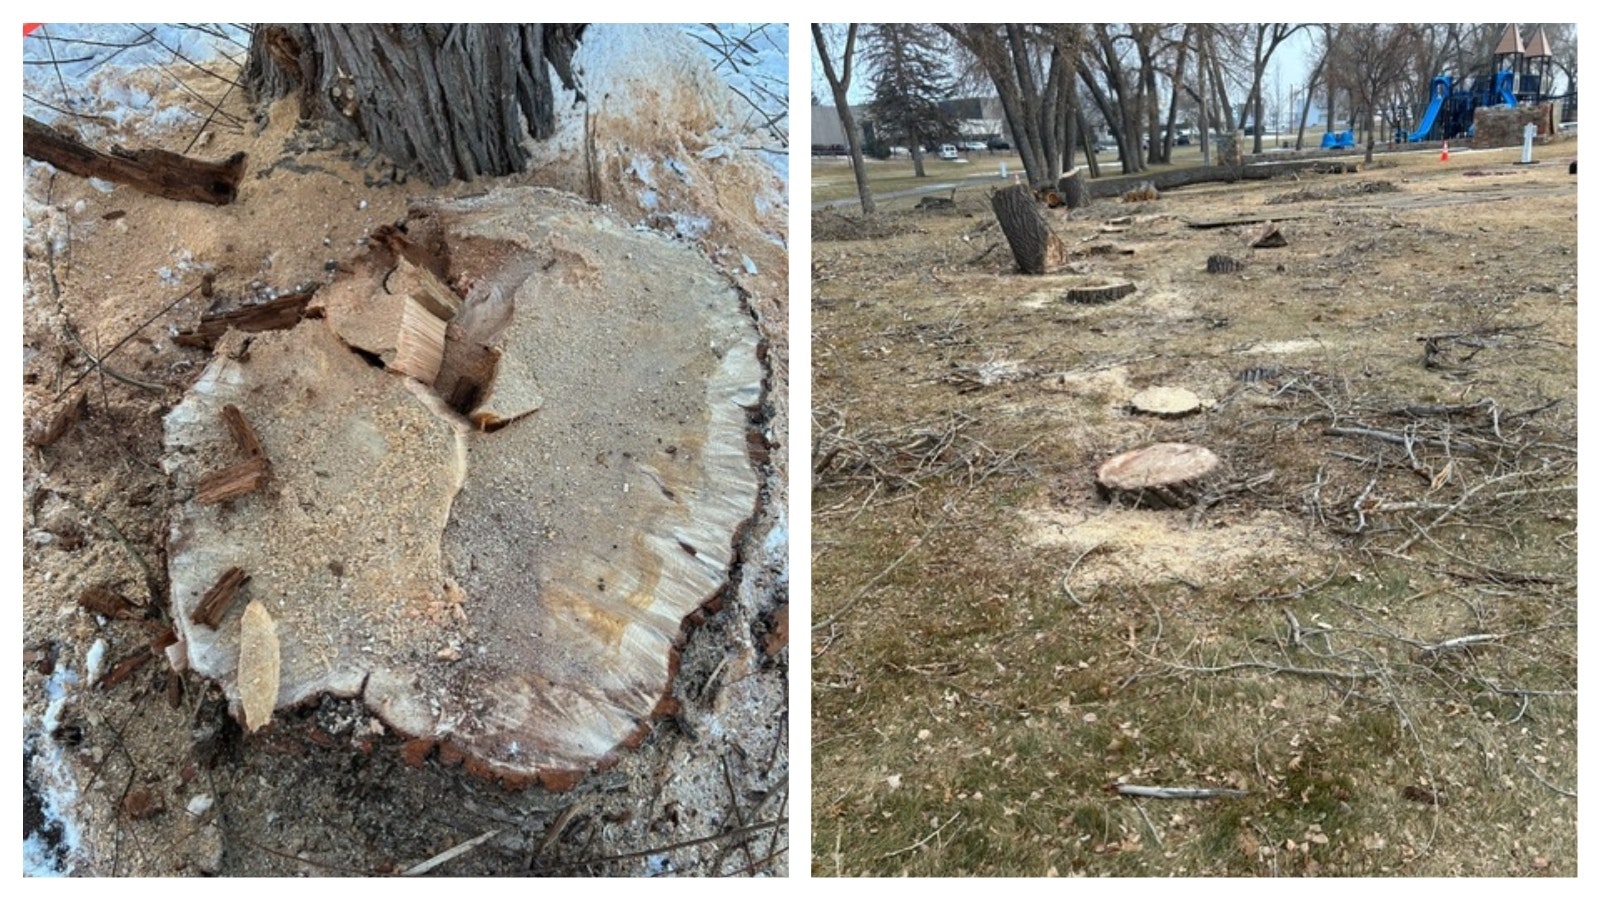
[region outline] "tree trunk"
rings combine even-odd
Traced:
[[[570,64],[584,25],[388,24],[258,25],[251,45],[244,78],[246,90],[258,101],[273,99],[299,87],[301,122],[325,124],[340,138],[362,138],[397,165],[437,185],[456,180],[521,172],[528,159],[525,138],[546,139],[553,133],[555,104],[550,74],[552,67],[568,90],[577,88]]]
[[[841,59],[842,74],[836,71],[827,49],[826,40],[820,25],[812,23],[812,33],[825,78],[829,84],[849,147],[852,165],[863,215],[872,215],[875,211],[875,205],[867,178],[861,146],[861,134],[849,105],[848,92],[852,74],[853,56],[858,25],[850,24],[845,46]]]
[[[1050,228],[1038,210],[1032,191],[1024,185],[1015,185],[997,191],[992,197],[992,205],[1020,269],[1025,274],[1044,274],[1063,265],[1066,260],[1066,248]]]

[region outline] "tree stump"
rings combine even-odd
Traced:
[[[1225,254],[1213,254],[1207,258],[1206,271],[1210,274],[1226,274],[1238,271],[1242,266],[1239,261]]]
[[[1161,509],[1179,509],[1191,506],[1201,498],[1209,477],[1221,465],[1218,457],[1208,449],[1196,445],[1176,443],[1161,443],[1122,453],[1103,463],[1097,471],[1096,483],[1099,496],[1106,501],[1118,500],[1131,506]]]
[[[1076,168],[1061,177],[1058,182],[1058,190],[1063,197],[1069,210],[1081,208],[1088,205],[1090,199],[1086,183],[1081,169]]]
[[[1109,284],[1070,288],[1064,293],[1064,299],[1070,303],[1090,305],[1099,305],[1113,302],[1136,292],[1137,286],[1130,282],[1120,282]]]
[[[1065,264],[1067,257],[1066,247],[1051,230],[1038,209],[1032,193],[1026,186],[1014,185],[997,191],[992,198],[992,206],[1007,239],[1020,271],[1026,274],[1044,274]]]
[[[1134,395],[1129,404],[1131,410],[1137,413],[1165,418],[1179,418],[1193,414],[1201,410],[1202,403],[1199,397],[1191,391],[1181,388],[1156,386],[1145,389]]]
[[[1251,231],[1248,236],[1249,246],[1253,248],[1277,248],[1287,246],[1287,240],[1281,232],[1276,224],[1271,221],[1263,224],[1258,228]]]

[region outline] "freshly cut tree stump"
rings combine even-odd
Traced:
[[[1199,397],[1188,389],[1156,386],[1141,391],[1131,398],[1130,407],[1134,412],[1166,418],[1179,418],[1193,414],[1201,410],[1202,404]]]
[[[1211,274],[1226,274],[1238,271],[1242,266],[1238,260],[1224,254],[1214,254],[1207,258],[1206,271]]]
[[[1103,463],[1098,469],[1096,478],[1098,493],[1105,500],[1118,500],[1132,506],[1161,509],[1178,509],[1192,506],[1202,496],[1209,477],[1221,465],[1218,457],[1208,449],[1196,445],[1176,443],[1161,443],[1122,453]]]
[[[1067,260],[1067,252],[1064,244],[1051,230],[1038,210],[1036,201],[1031,191],[1024,185],[1014,185],[997,191],[992,198],[992,207],[1001,225],[1020,270],[1025,274],[1044,274],[1063,266]]]
[[[1106,285],[1071,288],[1066,291],[1064,298],[1067,302],[1090,305],[1097,305],[1113,302],[1134,293],[1138,288],[1130,281]]]
[[[1081,208],[1088,205],[1090,198],[1083,174],[1081,169],[1076,168],[1061,177],[1058,182],[1058,190],[1063,197],[1069,210]]]

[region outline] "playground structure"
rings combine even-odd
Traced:
[[[1528,43],[1524,42],[1516,24],[1508,24],[1494,52],[1493,70],[1474,74],[1458,80],[1444,73],[1432,80],[1427,108],[1413,130],[1396,129],[1395,139],[1399,142],[1438,141],[1473,135],[1474,115],[1480,107],[1534,105],[1557,99],[1546,93],[1551,81],[1552,56],[1548,39],[1541,25]],[[1568,96],[1563,109],[1576,116],[1575,96]]]

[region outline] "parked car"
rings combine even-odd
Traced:
[[[960,144],[959,149],[971,152],[978,152],[986,150],[988,146],[984,141],[968,141]]]
[[[1007,141],[999,139],[988,141],[988,148],[992,150],[1005,151],[1011,149],[1011,146]]]
[[[955,145],[951,144],[942,144],[938,150],[938,157],[942,160],[955,160],[959,158],[959,153]]]

